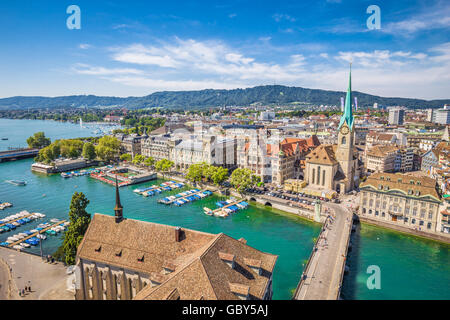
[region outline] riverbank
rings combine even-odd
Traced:
[[[380,228],[391,230],[393,230],[400,233],[409,235],[414,236],[418,238],[435,241],[438,242],[450,245],[450,235],[446,235],[442,234],[426,232],[417,230],[415,230],[398,225],[387,222],[380,221],[372,219],[365,217],[358,216],[360,222]]]

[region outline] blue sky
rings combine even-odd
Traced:
[[[277,84],[346,91],[349,61],[353,61],[353,89],[377,95],[409,97],[431,99],[450,98],[450,0],[401,0],[391,1],[341,0],[249,1],[245,0],[209,1],[79,1],[25,1],[1,0],[0,5],[0,71],[0,97],[37,95],[52,96],[79,94],[126,96],[143,96],[156,91],[173,90],[193,90],[211,88],[243,88],[258,85]],[[66,26],[67,15],[66,10],[69,5],[78,5],[81,10],[81,30],[69,30]],[[365,10],[371,5],[378,5],[381,10],[381,30],[368,30],[366,23],[369,16]]]

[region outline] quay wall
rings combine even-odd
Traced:
[[[450,234],[446,235],[447,234],[441,234],[434,232],[434,233],[423,231],[416,230],[406,227],[400,225],[396,225],[391,223],[377,220],[364,217],[358,215],[359,221],[365,223],[379,227],[382,227],[388,229],[394,230],[399,232],[408,234],[419,237],[446,243],[450,245]]]

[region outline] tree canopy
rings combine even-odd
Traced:
[[[92,160],[95,159],[96,155],[95,148],[93,144],[89,142],[86,142],[83,146],[82,156],[86,159],[88,160]]]
[[[43,132],[37,132],[26,140],[29,147],[32,148],[38,148],[40,149],[50,145],[51,144],[51,140],[50,139],[45,137],[45,133]]]
[[[83,193],[75,192],[72,197],[69,214],[70,225],[64,235],[64,242],[55,254],[55,257],[59,260],[64,261],[68,265],[75,265],[76,255],[77,249],[82,240],[91,220],[91,215],[86,210],[89,201]]]
[[[120,141],[116,138],[111,136],[103,136],[103,137],[99,139],[99,142],[96,148],[96,152],[98,157],[102,160],[108,162],[112,161],[118,157],[119,157],[120,145],[121,145]]]
[[[240,193],[244,193],[246,189],[254,187],[257,183],[261,181],[260,177],[257,176],[253,174],[253,173],[250,169],[244,168],[239,168],[235,170],[234,170],[232,174],[231,173],[230,181],[231,185]]]

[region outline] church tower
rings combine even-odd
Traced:
[[[352,109],[351,80],[351,64],[350,66],[349,84],[345,102],[344,111],[338,127],[338,144],[336,152],[336,157],[346,178],[345,187],[345,192],[352,190],[354,187],[354,175],[355,171],[354,164],[354,148],[355,136],[354,119]]]

